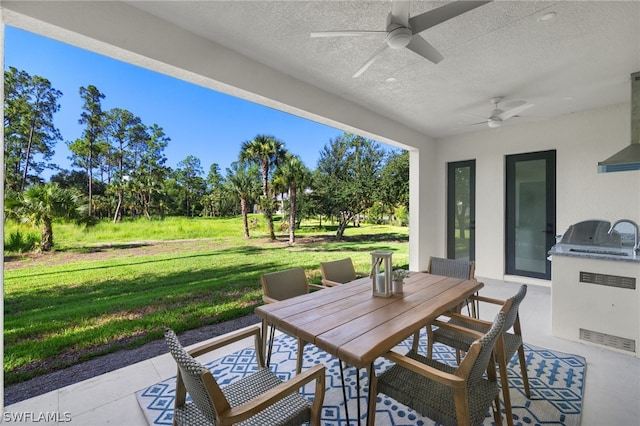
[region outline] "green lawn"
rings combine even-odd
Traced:
[[[178,332],[248,314],[262,302],[259,278],[262,273],[300,266],[304,267],[311,282],[320,282],[319,262],[351,256],[358,271],[368,271],[370,263],[370,252],[374,250],[390,250],[394,252],[394,267],[408,267],[408,233],[406,228],[363,224],[361,228],[347,228],[344,241],[338,242],[333,238],[335,227],[318,229],[317,223],[306,223],[299,234],[305,241],[288,247],[284,233],[276,243],[266,239],[261,218],[249,241],[242,238],[241,219],[172,219],[161,221],[139,221],[116,224],[106,222],[88,230],[81,230],[72,225],[54,224],[56,252],[34,259],[10,260],[4,278],[4,360],[5,384],[15,383],[102,354],[160,338],[164,327],[169,326]],[[17,264],[27,266],[12,269]],[[176,243],[171,240],[190,240]],[[153,244],[144,241],[162,241]]]

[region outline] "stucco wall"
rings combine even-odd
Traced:
[[[558,234],[563,233],[569,225],[582,220],[596,218],[614,221],[625,217],[640,223],[640,171],[622,172],[603,174],[597,173],[597,162],[605,159],[630,143],[630,118],[629,103],[567,115],[552,119],[493,129],[487,129],[463,135],[438,140],[436,145],[437,169],[434,175],[438,209],[435,215],[437,226],[437,256],[446,253],[446,162],[476,159],[476,276],[500,279],[504,279],[505,155],[556,149],[557,153],[557,208],[556,221]]]

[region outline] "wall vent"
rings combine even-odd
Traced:
[[[579,276],[580,282],[615,287],[636,290],[636,278],[632,277],[617,276],[598,273],[580,271]]]
[[[635,340],[611,335],[595,331],[580,328],[579,333],[579,338],[585,341],[602,345],[625,351],[636,352],[636,344]]]

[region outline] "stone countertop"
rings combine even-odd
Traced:
[[[556,244],[549,250],[548,254],[551,256],[563,256],[602,260],[640,263],[640,255],[634,253],[633,248],[619,248],[611,247],[587,246],[560,244]]]

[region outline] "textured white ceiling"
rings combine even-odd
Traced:
[[[268,66],[344,98],[435,138],[478,129],[482,126],[468,126],[488,117],[492,107],[489,101],[493,96],[505,96],[505,101],[521,99],[536,105],[509,121],[539,120],[576,111],[630,101],[629,74],[640,70],[640,1],[494,1],[421,33],[446,58],[436,66],[407,49],[387,50],[359,79],[351,77],[383,42],[384,36],[376,35],[345,38],[310,38],[312,31],[357,29],[384,30],[392,2],[388,1],[175,1],[128,2],[137,8],[238,52]],[[412,17],[449,2],[411,1],[410,13]],[[556,18],[548,22],[539,22],[538,18],[548,12],[556,12]]]

